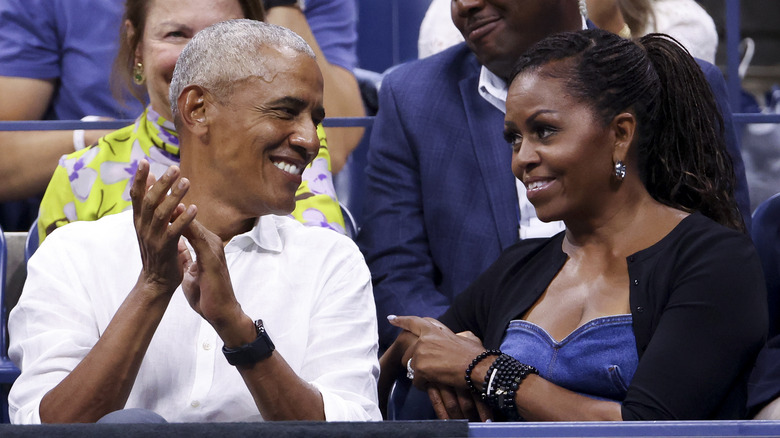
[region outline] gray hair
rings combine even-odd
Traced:
[[[234,84],[250,77],[264,77],[269,73],[265,64],[265,59],[257,54],[258,49],[264,46],[270,46],[282,49],[288,48],[315,59],[315,54],[309,45],[298,35],[292,31],[283,27],[249,19],[235,19],[217,23],[199,31],[185,47],[177,60],[169,90],[169,99],[174,120],[178,117],[177,100],[184,88],[190,85],[198,85],[207,89],[219,99],[224,99],[230,96]]]

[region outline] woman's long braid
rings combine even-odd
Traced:
[[[686,50],[670,37],[662,34],[650,34],[637,41],[645,50],[658,75],[661,87],[656,127],[652,141],[647,149],[646,186],[656,199],[669,200],[671,205],[697,211],[725,225],[745,231],[744,225],[733,195],[736,183],[732,161],[725,147],[723,120],[711,90],[700,68]]]

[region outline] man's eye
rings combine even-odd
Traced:
[[[173,31],[166,34],[166,37],[175,38],[186,38],[186,35],[181,31]]]
[[[277,108],[276,110],[279,115],[284,118],[292,118],[298,115],[298,113],[296,110],[289,108]]]

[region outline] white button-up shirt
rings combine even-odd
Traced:
[[[253,319],[262,319],[278,352],[298,375],[320,390],[327,421],[381,420],[377,404],[377,325],[369,271],[359,250],[349,238],[329,230],[306,227],[287,217],[263,216],[251,231],[233,238],[224,249],[235,294],[244,311]],[[44,395],[66,377],[90,351],[137,280],[142,266],[130,210],[92,222],[75,222],[59,229],[47,238],[29,262],[27,281],[22,295],[9,320],[10,356],[23,371],[9,395],[10,416],[14,423],[40,423],[39,404]],[[235,367],[229,365],[221,351],[223,343],[209,323],[191,309],[179,287],[174,294],[150,344],[125,407],[150,409],[172,422],[241,421],[262,419],[249,391]]]

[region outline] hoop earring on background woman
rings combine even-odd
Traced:
[[[145,79],[144,74],[143,65],[141,62],[137,62],[133,69],[133,82],[137,85],[141,85],[144,83]]]
[[[586,0],[579,0],[579,11],[583,18],[587,20],[588,16],[588,13]]]
[[[618,181],[622,181],[625,178],[626,174],[626,167],[623,161],[619,160],[614,164],[614,174]]]

